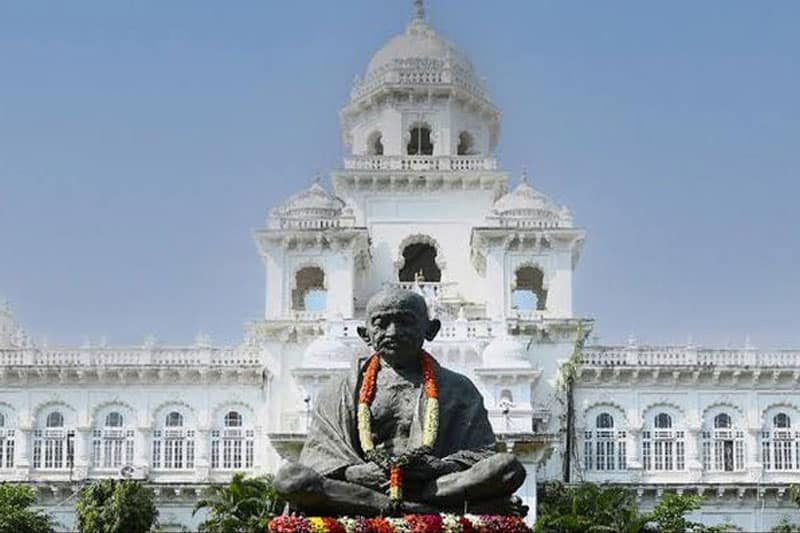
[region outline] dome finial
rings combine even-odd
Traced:
[[[425,21],[425,15],[424,0],[414,0],[414,14],[413,21]]]
[[[528,167],[529,166],[525,165],[522,167],[521,182],[521,183],[526,184],[528,184]]]

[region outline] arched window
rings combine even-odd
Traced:
[[[64,419],[62,414],[58,411],[54,411],[47,416],[46,423],[46,428],[52,428],[63,427],[64,423]]]
[[[524,266],[516,270],[511,295],[511,302],[512,310],[523,312],[528,312],[536,310],[541,311],[546,309],[547,291],[544,287],[544,275],[542,270],[536,267],[530,266]]]
[[[713,428],[706,427],[702,433],[702,458],[704,470],[714,472],[727,472],[742,471],[744,467],[744,433],[742,429],[734,428],[731,416],[726,413],[719,413],[713,418],[712,423]]]
[[[189,470],[194,469],[195,429],[186,427],[184,416],[176,411],[171,411],[164,418],[163,428],[153,431],[152,464],[154,470]]]
[[[44,427],[38,426],[33,433],[33,468],[48,470],[68,470],[72,468],[74,463],[74,445],[75,431],[64,427],[65,423],[63,414],[58,411],[52,411],[45,418]]]
[[[673,420],[671,415],[662,412],[652,418],[652,425],[642,432],[642,460],[644,469],[651,471],[681,471],[685,469],[685,431],[673,428]]]
[[[230,470],[252,469],[254,462],[254,428],[245,426],[243,416],[237,411],[228,411],[223,419],[223,427],[211,429],[211,469]]]
[[[292,309],[296,311],[316,311],[321,312],[325,310],[327,306],[326,301],[325,274],[323,270],[316,266],[303,267],[295,273],[295,287],[292,293]]]
[[[375,132],[371,133],[368,138],[367,143],[367,153],[370,155],[375,155],[380,156],[384,155],[384,147],[382,141],[382,136],[381,132]]]
[[[125,428],[125,419],[122,414],[113,410],[104,417],[102,426],[98,425],[93,429],[92,452],[92,465],[94,469],[117,470],[123,466],[132,464],[134,456],[134,445],[135,433],[133,428]]]
[[[421,124],[417,124],[410,129],[410,140],[407,146],[407,155],[432,155],[434,148],[431,137],[431,130],[429,126]]]
[[[584,433],[584,449],[586,469],[590,471],[620,471],[627,469],[626,446],[626,432],[622,430],[615,430],[614,418],[609,412],[603,412],[595,417],[595,426]]]
[[[15,429],[6,426],[7,419],[4,414],[0,413],[0,470],[14,468],[14,462],[15,436]]]
[[[468,131],[464,131],[459,134],[459,142],[457,148],[457,155],[473,155],[476,153],[474,143],[474,138]]]
[[[412,243],[405,247],[402,253],[404,260],[403,266],[399,272],[399,282],[413,282],[417,281],[432,282],[441,282],[441,270],[436,262],[437,252],[436,248],[432,245],[428,243]]]
[[[800,432],[791,430],[791,417],[782,411],[772,417],[772,427],[762,431],[762,463],[767,471],[800,471]]]

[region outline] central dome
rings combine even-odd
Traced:
[[[379,50],[374,54],[368,66],[366,74],[367,78],[382,72],[387,68],[416,66],[427,63],[432,67],[444,67],[448,64],[469,73],[473,73],[473,67],[469,59],[451,43],[440,36],[421,19],[414,19],[405,32],[392,38]]]

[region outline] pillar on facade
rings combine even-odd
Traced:
[[[700,436],[701,428],[698,426],[687,427],[685,440],[686,454],[686,466],[691,482],[698,482],[702,477],[703,470],[699,455],[699,449],[698,445]]]
[[[88,477],[90,461],[89,452],[89,441],[92,431],[91,427],[84,426],[76,427],[73,472],[74,479],[85,479]]]
[[[30,476],[30,470],[31,466],[30,457],[30,452],[32,444],[32,427],[19,427],[15,432],[15,463],[16,477],[20,480],[28,480]]]
[[[745,443],[746,454],[745,461],[745,469],[748,473],[749,482],[759,482],[763,474],[763,470],[764,466],[762,462],[761,451],[761,435],[762,429],[759,425],[752,427],[748,427],[746,432]]]
[[[197,432],[196,446],[195,468],[196,476],[199,481],[207,480],[209,476],[210,468],[209,446],[210,442],[210,427],[200,427]]]
[[[150,469],[150,457],[152,428],[148,425],[138,427],[134,439],[134,467],[137,472],[137,477],[146,477]]]

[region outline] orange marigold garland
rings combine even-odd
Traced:
[[[376,353],[370,358],[365,371],[359,393],[359,402],[357,410],[357,420],[359,439],[361,447],[368,459],[374,461],[388,470],[390,479],[389,496],[392,501],[398,502],[402,501],[403,472],[402,468],[415,456],[431,452],[437,439],[439,418],[438,387],[433,359],[427,352],[422,351],[420,357],[423,379],[423,383],[426,399],[423,420],[423,431],[422,446],[397,457],[386,457],[377,451],[372,438],[370,407],[375,397],[377,376],[380,369],[380,358]]]

